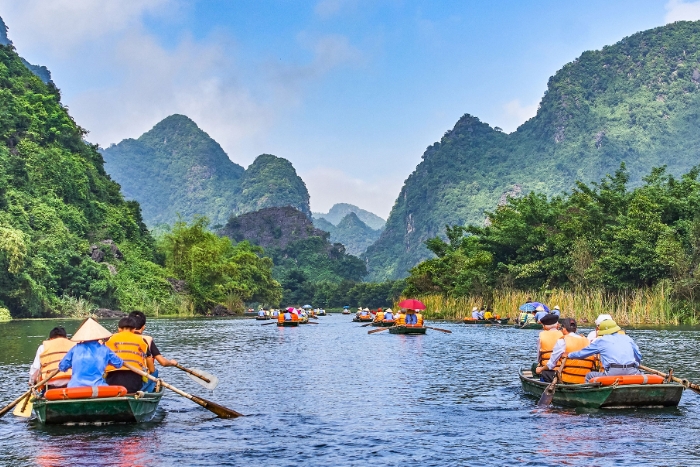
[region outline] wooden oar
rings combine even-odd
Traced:
[[[390,327],[384,327],[384,328],[373,330],[368,331],[368,334],[371,334],[386,331],[390,329]]]
[[[261,324],[261,326],[271,325],[273,324],[277,324],[277,321],[273,321],[275,322]]]
[[[365,327],[369,326],[373,324],[373,322],[372,322],[359,326],[361,327]]]
[[[207,400],[187,393],[161,380],[160,379],[160,384],[174,392],[193,401],[194,402],[212,412],[221,418],[231,418],[245,416],[238,412]],[[147,373],[131,365],[125,363],[124,366],[133,372],[134,372],[153,381],[158,382],[158,379]]]
[[[187,368],[179,364],[174,365],[179,369],[185,371],[192,380],[209,390],[214,390],[218,385],[218,379],[216,376],[199,369],[193,369]]]
[[[428,329],[430,329],[446,333],[452,333],[452,331],[440,328],[431,327],[427,326],[424,326]]]
[[[14,410],[13,415],[24,418],[30,418],[32,413],[33,405],[30,401],[31,395],[24,398],[24,403],[20,405],[20,404],[16,405]]]
[[[30,397],[32,390],[42,386],[48,382],[52,378],[59,373],[58,368],[52,372],[45,378],[41,381],[33,386],[27,391],[18,398],[9,404],[0,411],[0,417],[4,416],[8,412],[15,407],[15,406],[26,398]]]
[[[700,386],[685,379],[676,378],[672,376],[671,378],[672,380],[697,393],[700,394]],[[664,373],[654,369],[641,365],[639,365],[639,368],[649,373],[652,373],[666,378],[668,375]]]
[[[566,356],[561,361],[559,369],[553,380],[547,387],[543,393],[538,403],[538,406],[549,406],[551,403],[556,390],[557,383],[561,376],[561,371],[566,361]]]

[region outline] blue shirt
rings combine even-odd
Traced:
[[[384,320],[393,320],[393,314],[390,312],[385,312],[384,315]]]
[[[406,324],[417,324],[417,315],[415,314],[406,314],[405,323]]]
[[[609,370],[611,364],[628,365],[641,362],[642,356],[636,343],[628,336],[623,334],[616,333],[609,335],[603,335],[597,339],[587,347],[581,350],[569,354],[568,357],[574,359],[582,359],[593,355],[600,354],[601,362],[604,369]]]
[[[535,322],[539,322],[541,318],[548,314],[546,311],[538,311],[534,316]]]
[[[108,363],[118,368],[123,365],[123,360],[119,357],[110,349],[97,341],[90,341],[88,342],[79,343],[69,350],[59,364],[60,371],[65,371],[72,367],[72,375],[67,387],[98,386],[106,386],[107,384],[103,378],[103,374]]]
[[[472,319],[479,319],[479,312],[477,311],[473,311],[472,314]]]
[[[556,315],[559,316],[560,316],[560,310],[554,309],[550,311],[552,312],[551,313]]]

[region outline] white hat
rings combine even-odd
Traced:
[[[609,314],[601,314],[596,318],[595,322],[596,326],[600,326],[600,324],[604,321],[613,319],[611,315]]]
[[[541,305],[540,305],[536,307],[536,311],[541,312],[545,311],[544,307]]]
[[[478,308],[477,307],[473,307],[472,312],[477,311],[478,311]]]
[[[367,308],[365,308],[361,311],[371,311]]]
[[[387,313],[393,313],[392,309],[390,308],[388,308],[384,311]]]
[[[554,306],[555,311],[556,310],[560,310],[560,308],[557,304],[556,306]]]
[[[84,342],[104,339],[108,339],[112,334],[92,318],[88,318],[79,328],[72,337],[70,341],[79,342]]]

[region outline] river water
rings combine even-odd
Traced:
[[[537,409],[535,400],[523,395],[517,375],[518,367],[533,360],[538,332],[501,327],[432,323],[453,331],[452,335],[430,330],[423,336],[399,336],[384,332],[371,335],[346,315],[321,316],[319,324],[290,328],[262,326],[256,320],[226,319],[150,320],[147,329],[165,356],[218,375],[220,384],[212,393],[199,386],[178,369],[161,369],[161,376],[173,385],[246,414],[245,418],[222,420],[188,400],[168,391],[152,423],[90,427],[48,427],[8,414],[0,420],[0,466],[161,466],[424,465],[564,465],[568,466],[613,465],[700,465],[700,396],[686,390],[678,409],[618,410]],[[38,345],[53,326],[60,324],[72,333],[80,322],[67,320],[41,320],[0,323],[0,401],[3,405],[17,397],[26,387],[26,374]],[[639,329],[627,331],[639,343],[646,365],[665,370],[672,365],[677,375],[700,381],[698,364],[700,331],[689,329]],[[115,322],[104,321],[105,326],[113,329]]]

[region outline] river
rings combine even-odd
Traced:
[[[186,399],[168,391],[153,422],[137,425],[47,427],[9,414],[0,419],[0,464],[4,466],[164,466],[419,465],[530,465],[534,466],[647,465],[700,465],[696,436],[700,433],[700,395],[685,391],[678,409],[613,410],[536,409],[536,401],[522,394],[516,370],[534,358],[537,332],[501,327],[433,323],[453,331],[452,335],[430,330],[423,336],[399,336],[383,332],[371,335],[346,315],[321,316],[319,324],[284,329],[247,319],[163,319],[149,321],[147,329],[165,356],[218,375],[220,383],[216,391],[208,392],[175,368],[161,369],[161,376],[173,385],[246,414],[244,418],[224,420]],[[0,402],[3,406],[26,389],[26,373],[39,343],[53,326],[60,324],[72,333],[80,322],[68,320],[37,320],[0,323]],[[628,329],[643,351],[645,364],[660,369],[674,368],[676,374],[697,381],[700,331],[692,329]],[[116,323],[107,321],[102,323],[111,330]]]

